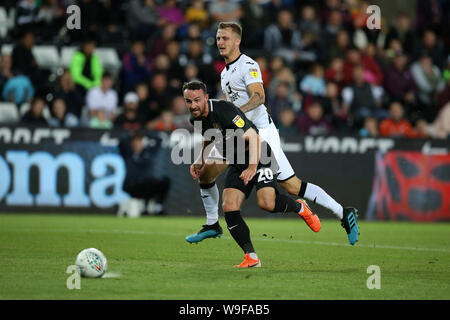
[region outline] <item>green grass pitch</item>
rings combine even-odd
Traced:
[[[255,248],[262,261],[262,268],[237,269],[232,266],[241,262],[243,255],[225,227],[225,221],[221,218],[224,235],[222,239],[208,239],[197,245],[186,243],[185,236],[198,230],[204,221],[203,217],[149,217],[138,219],[117,218],[112,216],[71,215],[1,214],[0,219],[0,299],[450,299],[450,223],[435,224],[379,222],[360,221],[360,241],[354,246],[349,246],[346,234],[335,219],[322,220],[322,230],[315,235],[301,219],[247,218]],[[108,259],[108,278],[81,279],[81,289],[67,290],[67,267],[73,264],[78,251],[92,246],[103,251]],[[379,265],[381,273],[381,289],[369,290],[366,285],[369,265]]]

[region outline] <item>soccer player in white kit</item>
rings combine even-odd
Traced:
[[[237,22],[220,22],[216,37],[218,50],[227,64],[221,74],[221,86],[227,101],[231,102],[242,110],[248,119],[253,122],[258,129],[260,135],[270,146],[273,151],[279,166],[279,171],[277,177],[278,184],[290,194],[294,196],[310,200],[330,210],[341,220],[341,224],[347,233],[350,244],[354,245],[358,239],[359,231],[357,223],[357,209],[350,207],[344,208],[330,196],[320,187],[309,182],[302,182],[296,175],[281,147],[279,133],[269,114],[265,105],[265,96],[261,74],[258,63],[246,55],[241,53],[239,47],[243,30]],[[199,179],[201,196],[207,217],[207,222],[198,233],[186,237],[187,242],[196,243],[208,238],[221,237],[222,229],[219,224],[218,208],[219,192],[215,181],[216,177],[226,169],[228,165],[223,162],[223,157],[213,149],[209,155],[209,161],[200,167],[194,163],[191,167],[191,176]],[[316,215],[302,217],[311,229],[315,232],[320,231],[320,221]]]

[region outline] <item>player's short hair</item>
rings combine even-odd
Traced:
[[[205,84],[201,81],[197,80],[192,80],[194,81],[186,82],[184,83],[182,87],[182,92],[184,92],[186,90],[204,90],[202,91],[206,94],[207,92],[207,88]]]
[[[242,37],[242,28],[240,24],[236,22],[232,21],[230,22],[220,22],[218,26],[218,30],[219,29],[231,28],[233,32],[235,32],[240,37]]]

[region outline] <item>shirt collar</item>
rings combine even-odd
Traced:
[[[229,67],[237,61],[239,60],[242,55],[242,52],[236,59],[231,62],[227,64],[226,65],[226,69],[229,70]]]

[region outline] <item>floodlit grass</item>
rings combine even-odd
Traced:
[[[450,223],[433,224],[378,222],[360,221],[360,240],[354,247],[348,244],[347,237],[337,220],[322,220],[322,231],[315,234],[299,219],[247,218],[255,248],[262,261],[262,268],[248,269],[237,269],[232,266],[241,262],[243,254],[225,227],[225,221],[221,218],[224,235],[223,239],[208,239],[197,245],[186,243],[185,236],[199,230],[205,219],[188,217],[149,217],[138,219],[118,218],[111,216],[12,214],[2,214],[0,218],[0,299],[450,299]],[[92,246],[103,251],[108,260],[108,278],[81,279],[81,290],[69,290],[66,286],[68,266],[73,264],[78,251]],[[369,265],[378,265],[381,271],[381,290],[369,290],[366,285]]]

